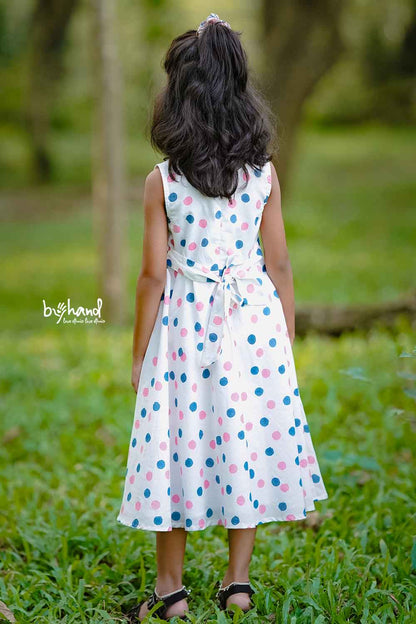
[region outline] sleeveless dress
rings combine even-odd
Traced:
[[[162,176],[169,233],[167,252],[166,282],[153,330],[145,354],[139,381],[128,453],[123,496],[117,521],[132,528],[166,532],[178,526],[194,532],[215,524],[230,528],[250,528],[262,523],[305,519],[307,511],[315,510],[314,502],[328,498],[316,457],[298,386],[292,350],[281,302],[277,291],[266,271],[259,235],[262,213],[271,190],[271,166],[269,162],[259,171],[247,166],[248,176],[240,168],[238,188],[231,200],[204,196],[182,176],[169,177],[167,159],[157,165]]]

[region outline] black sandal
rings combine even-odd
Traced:
[[[153,611],[151,615],[157,615],[160,619],[168,621],[172,617],[179,617],[182,619],[187,619],[187,615],[186,613],[182,616],[170,616],[166,617],[167,608],[171,605],[187,597],[191,592],[191,590],[186,588],[184,584],[181,588],[170,593],[159,596],[155,588],[151,595],[147,600],[148,609],[151,610],[158,602],[162,601],[163,604]],[[131,624],[137,624],[148,616],[148,614],[141,620],[138,619],[141,606],[147,601],[144,599],[127,613],[128,621]]]
[[[216,594],[219,604],[220,608],[225,611],[229,611],[231,615],[233,612],[231,609],[227,608],[226,603],[228,597],[234,594],[239,593],[247,593],[250,597],[256,592],[251,586],[249,582],[232,582],[224,588],[221,587],[221,581],[219,581],[219,588]]]

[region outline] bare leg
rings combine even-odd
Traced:
[[[244,529],[228,529],[229,553],[229,560],[228,567],[222,582],[222,588],[234,581],[239,582],[249,582],[249,566],[254,546],[257,527]],[[238,604],[244,611],[250,608],[250,597],[245,593],[235,593],[227,599],[227,607],[232,603]]]
[[[187,533],[183,528],[173,528],[172,531],[157,531],[156,536],[157,564],[157,571],[156,590],[159,595],[170,593],[182,587],[182,579]],[[188,609],[187,601],[184,599],[168,607],[166,616],[183,615]],[[148,611],[147,605],[145,603],[141,608],[139,614],[139,620],[142,620]]]

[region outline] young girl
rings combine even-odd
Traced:
[[[145,229],[142,266],[137,285],[133,351],[132,384],[137,394],[119,522],[135,529],[156,531],[157,578],[153,593],[130,611],[131,621],[140,621],[161,600],[157,613],[162,619],[186,614],[188,589],[183,585],[182,574],[187,534],[216,524],[228,528],[229,558],[226,574],[218,583],[217,600],[223,610],[236,603],[245,611],[252,607],[249,567],[258,524],[304,519],[316,501],[327,498],[299,392],[292,350],[295,332],[293,279],[282,219],[279,182],[267,148],[274,137],[271,111],[248,79],[247,58],[238,33],[213,13],[198,26],[173,40],[163,63],[169,80],[155,104],[151,134],[152,145],[168,156],[146,178],[144,194]]]

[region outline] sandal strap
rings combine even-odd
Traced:
[[[228,597],[234,594],[239,593],[248,593],[250,597],[256,592],[251,586],[249,582],[232,582],[222,589],[221,586],[217,592],[217,599],[218,597],[223,608],[225,608]]]
[[[149,610],[157,604],[158,602],[163,601],[163,605],[162,605],[153,613],[162,618],[166,613],[168,607],[173,604],[187,597],[191,592],[191,590],[187,589],[184,584],[181,588],[170,593],[162,595],[158,594],[155,589],[149,598],[147,604]]]

